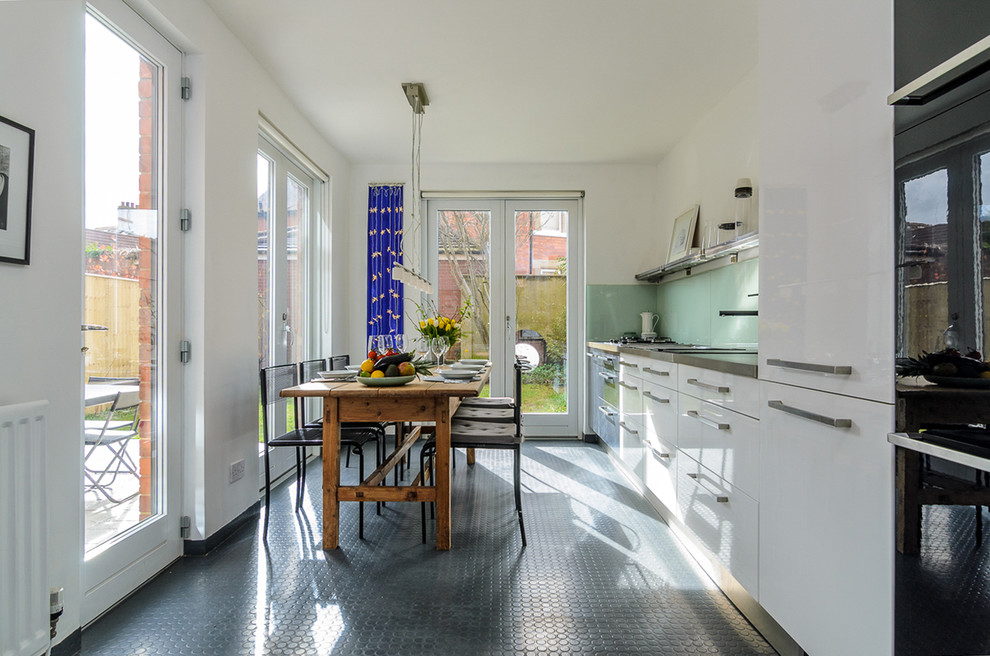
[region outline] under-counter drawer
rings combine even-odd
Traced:
[[[639,428],[643,426],[643,402],[642,393],[643,383],[639,378],[630,376],[622,376],[618,382],[619,408],[622,420]]]
[[[682,364],[678,368],[678,391],[755,418],[760,418],[759,383],[757,379]]]
[[[643,413],[642,418],[642,424],[645,431],[645,437],[652,439],[660,439],[676,446],[678,445],[678,392],[655,384],[644,382],[642,396]]]
[[[644,382],[659,385],[673,389],[677,388],[678,365],[676,363],[650,359],[640,369]]]
[[[647,487],[672,514],[679,517],[679,512],[676,502],[678,450],[671,444],[661,439],[648,437],[643,440],[644,454],[644,476],[643,481]]]
[[[619,421],[619,457],[638,479],[642,479],[644,475],[644,447],[642,439],[642,430],[638,425],[630,424],[624,421]]]
[[[758,552],[759,534],[759,503],[691,459],[681,457],[677,462],[677,484],[676,497],[679,517],[690,532],[732,575],[755,599],[759,600]]]
[[[599,438],[613,450],[617,452],[619,448],[619,414],[616,409],[599,401],[597,406],[593,409],[592,420],[592,428]]]
[[[716,405],[702,401],[689,395],[681,394],[679,398],[678,445],[692,457],[717,475],[755,499],[759,499],[760,479],[760,426],[759,421]]]

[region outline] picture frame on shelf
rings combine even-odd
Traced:
[[[25,265],[29,264],[30,242],[30,226],[32,197],[35,131],[0,115],[0,262],[4,262]]]
[[[699,213],[699,205],[694,205],[675,219],[666,260],[667,265],[688,256],[694,241],[697,220]]]

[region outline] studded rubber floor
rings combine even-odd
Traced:
[[[529,441],[523,446],[523,505],[529,546],[523,549],[513,508],[511,453],[479,450],[477,465],[469,468],[460,452],[453,478],[452,551],[435,552],[431,523],[427,546],[421,543],[419,504],[390,504],[379,518],[367,503],[365,541],[357,538],[357,504],[342,504],[340,549],[327,554],[320,549],[319,462],[310,468],[306,502],[300,513],[293,513],[294,481],[281,486],[274,495],[268,549],[260,542],[260,524],[239,532],[206,557],[185,557],[82,633],[82,655],[344,655],[351,656],[571,654],[646,655],[718,654],[736,656],[776,653],[702,572],[647,503],[628,485],[599,447],[578,442]],[[343,474],[356,479],[356,466]]]

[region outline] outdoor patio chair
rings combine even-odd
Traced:
[[[113,485],[121,473],[139,480],[139,468],[127,450],[129,440],[138,436],[139,412],[140,396],[138,391],[120,391],[116,395],[104,420],[84,420],[84,442],[86,447],[84,457],[84,490],[102,496],[114,504],[119,504],[139,494],[139,489],[127,496],[121,498],[113,489]],[[102,452],[109,453],[111,458],[105,465],[95,466],[90,464],[100,458],[93,456]]]

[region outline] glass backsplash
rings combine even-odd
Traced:
[[[627,333],[639,334],[642,327],[640,313],[646,311],[656,312],[661,316],[656,333],[680,343],[740,347],[755,347],[758,342],[758,316],[720,316],[720,311],[758,310],[758,259],[754,259],[661,284],[588,285],[586,289],[587,337],[591,341],[615,338]]]

